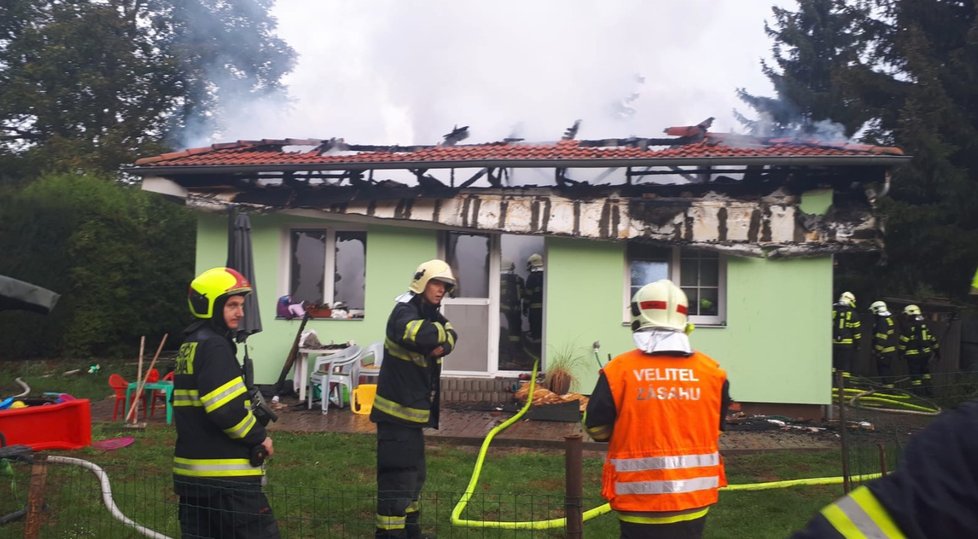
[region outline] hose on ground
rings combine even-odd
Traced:
[[[103,502],[114,518],[143,535],[152,539],[173,539],[168,536],[140,525],[127,517],[119,510],[112,496],[111,486],[109,481],[108,474],[100,467],[92,462],[77,458],[62,456],[52,455],[47,457],[47,462],[80,466],[89,470],[99,479],[101,486]]]

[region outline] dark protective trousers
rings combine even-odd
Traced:
[[[909,356],[906,356],[908,371],[911,378],[911,391],[917,392],[925,396],[932,396],[930,366],[930,361],[933,355],[929,353]]]
[[[833,344],[833,369],[845,372],[852,373],[857,350],[856,345],[849,345]]]
[[[892,384],[893,380],[893,368],[896,357],[896,352],[880,353],[874,352],[877,370],[881,382],[885,384]]]
[[[411,539],[421,537],[419,499],[426,477],[425,449],[423,432],[421,428],[405,426],[387,422],[378,422],[377,427],[377,525],[375,538],[407,538]]]
[[[696,519],[665,524],[643,524],[620,521],[620,539],[700,539],[703,534],[707,516]]]
[[[247,483],[227,481],[219,482],[214,486],[183,487],[179,500],[178,514],[182,539],[280,539],[280,533],[269,503],[259,483]]]

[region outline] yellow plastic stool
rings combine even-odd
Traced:
[[[360,384],[355,388],[353,392],[351,409],[358,414],[370,414],[376,393],[377,384]]]

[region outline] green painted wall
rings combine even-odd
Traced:
[[[727,370],[734,399],[747,402],[824,404],[829,401],[831,352],[830,341],[830,313],[832,277],[831,259],[827,257],[789,260],[768,260],[729,257],[727,269],[727,325],[723,327],[698,327],[691,336],[692,346],[717,360]],[[591,342],[600,339],[602,362],[607,361],[607,354],[617,355],[634,347],[629,329],[622,324],[624,280],[626,276],[624,250],[621,244],[552,238],[547,240],[546,321],[546,341],[548,358],[571,351],[580,358],[575,369],[578,384],[574,389],[587,393],[593,388],[597,374],[597,363],[591,351]]]
[[[383,338],[387,318],[393,306],[393,299],[407,290],[411,276],[419,263],[437,255],[437,237],[434,231],[371,225],[367,227],[367,252],[365,317],[361,320],[314,319],[307,322],[306,329],[314,329],[322,343],[352,341],[365,346]],[[255,362],[255,381],[261,384],[275,383],[300,325],[300,320],[276,320],[275,313],[276,300],[287,292],[286,258],[288,254],[282,243],[288,241],[287,230],[291,227],[312,226],[329,227],[329,221],[274,214],[251,216],[256,285],[263,331],[248,338],[249,354]],[[198,221],[197,272],[225,264],[227,247],[227,223],[225,215],[201,214]]]
[[[698,327],[691,337],[694,347],[714,357],[728,371],[734,399],[746,402],[825,404],[830,398],[830,317],[832,293],[832,266],[830,257],[787,260],[727,258],[727,325],[723,327]],[[551,362],[561,355],[575,357],[576,391],[590,393],[596,380],[598,367],[592,351],[592,342],[601,341],[601,361],[633,348],[629,328],[625,325],[624,284],[627,277],[624,244],[548,237],[546,244],[546,356]],[[394,297],[405,291],[417,263],[437,256],[437,232],[428,230],[372,225],[367,227],[366,317],[362,320],[311,320],[307,325],[323,342],[352,340],[364,345],[381,339]],[[252,216],[257,289],[264,331],[249,338],[249,353],[255,361],[257,383],[273,383],[278,377],[300,321],[275,320],[275,302],[287,289],[285,233],[292,226],[329,226],[325,221],[274,214]],[[199,216],[197,271],[224,264],[226,255],[226,216],[203,214]]]
[[[799,207],[803,212],[810,214],[822,215],[826,213],[831,205],[833,200],[833,189],[818,189],[805,192],[801,195]]]

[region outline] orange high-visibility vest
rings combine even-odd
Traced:
[[[603,369],[614,399],[617,415],[603,470],[602,494],[616,511],[643,512],[684,510],[709,506],[717,501],[719,487],[726,485],[726,478],[718,447],[722,393],[726,374],[713,359],[696,351],[689,357],[649,355],[637,349],[618,356]]]

